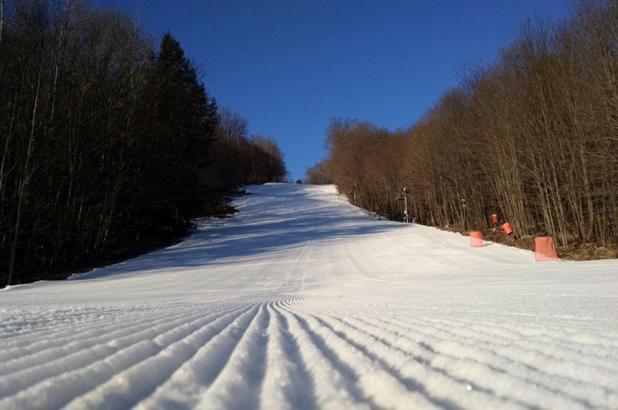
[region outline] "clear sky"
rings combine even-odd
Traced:
[[[521,22],[526,18],[539,17],[552,22],[567,16],[573,7],[570,0],[252,0],[96,0],[94,4],[119,6],[132,14],[157,41],[165,31],[170,30],[202,72],[206,87],[220,104],[247,118],[251,132],[275,138],[284,152],[287,165],[294,179],[301,178],[307,168],[325,156],[325,130],[332,117],[364,119],[391,129],[406,127],[412,124],[437,101],[444,91],[457,84],[467,69],[492,62],[515,35]]]

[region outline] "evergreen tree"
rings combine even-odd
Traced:
[[[161,226],[170,224],[174,226],[182,225],[198,212],[208,195],[208,187],[204,185],[204,173],[207,165],[206,161],[218,121],[216,102],[207,95],[204,85],[198,79],[194,67],[186,57],[182,48],[169,32],[162,39],[160,50],[148,75],[144,92],[144,114],[140,126],[144,142],[143,146],[148,150],[143,157],[147,162],[142,165],[144,182],[141,186],[150,188],[144,198],[146,202],[140,208],[150,208],[156,218],[148,222]]]

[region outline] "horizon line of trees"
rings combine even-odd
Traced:
[[[215,99],[209,95],[194,66],[170,32],[164,35],[156,53],[152,41],[131,18],[114,9],[98,9],[81,0],[0,0],[0,286],[36,280],[64,277],[68,272],[119,259],[170,241],[187,231],[195,217],[220,213],[228,209],[225,199],[242,185],[284,180],[286,173],[282,152],[272,139],[248,136],[246,120],[228,111],[219,112]]]
[[[462,230],[487,227],[489,215],[496,213],[511,224],[517,237],[544,233],[553,236],[560,247],[618,247],[618,0],[586,0],[577,3],[573,17],[555,26],[528,23],[495,63],[473,73],[457,87],[446,92],[435,106],[411,128],[392,132],[366,122],[333,120],[327,133],[328,158],[307,171],[307,181],[311,183],[335,183],[356,205],[395,219],[402,219],[401,189],[407,187],[410,193],[410,211],[419,223]]]

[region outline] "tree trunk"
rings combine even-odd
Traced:
[[[29,140],[21,178],[18,190],[17,207],[15,221],[13,240],[11,247],[10,254],[8,285],[11,285],[15,267],[15,260],[22,216],[22,209],[30,178],[30,165],[32,156],[38,105],[43,67],[42,61],[39,70],[38,77],[31,119]]]

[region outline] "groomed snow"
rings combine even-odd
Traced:
[[[197,232],[178,245],[61,282],[42,282],[0,290],[0,409],[44,408],[261,408],[265,409],[360,408],[549,408],[618,408],[618,261],[534,263],[533,253],[495,244],[471,249],[466,237],[426,227],[373,220],[338,196],[334,188],[278,184],[249,188],[250,194],[235,201],[240,212],[231,220],[202,222]]]

